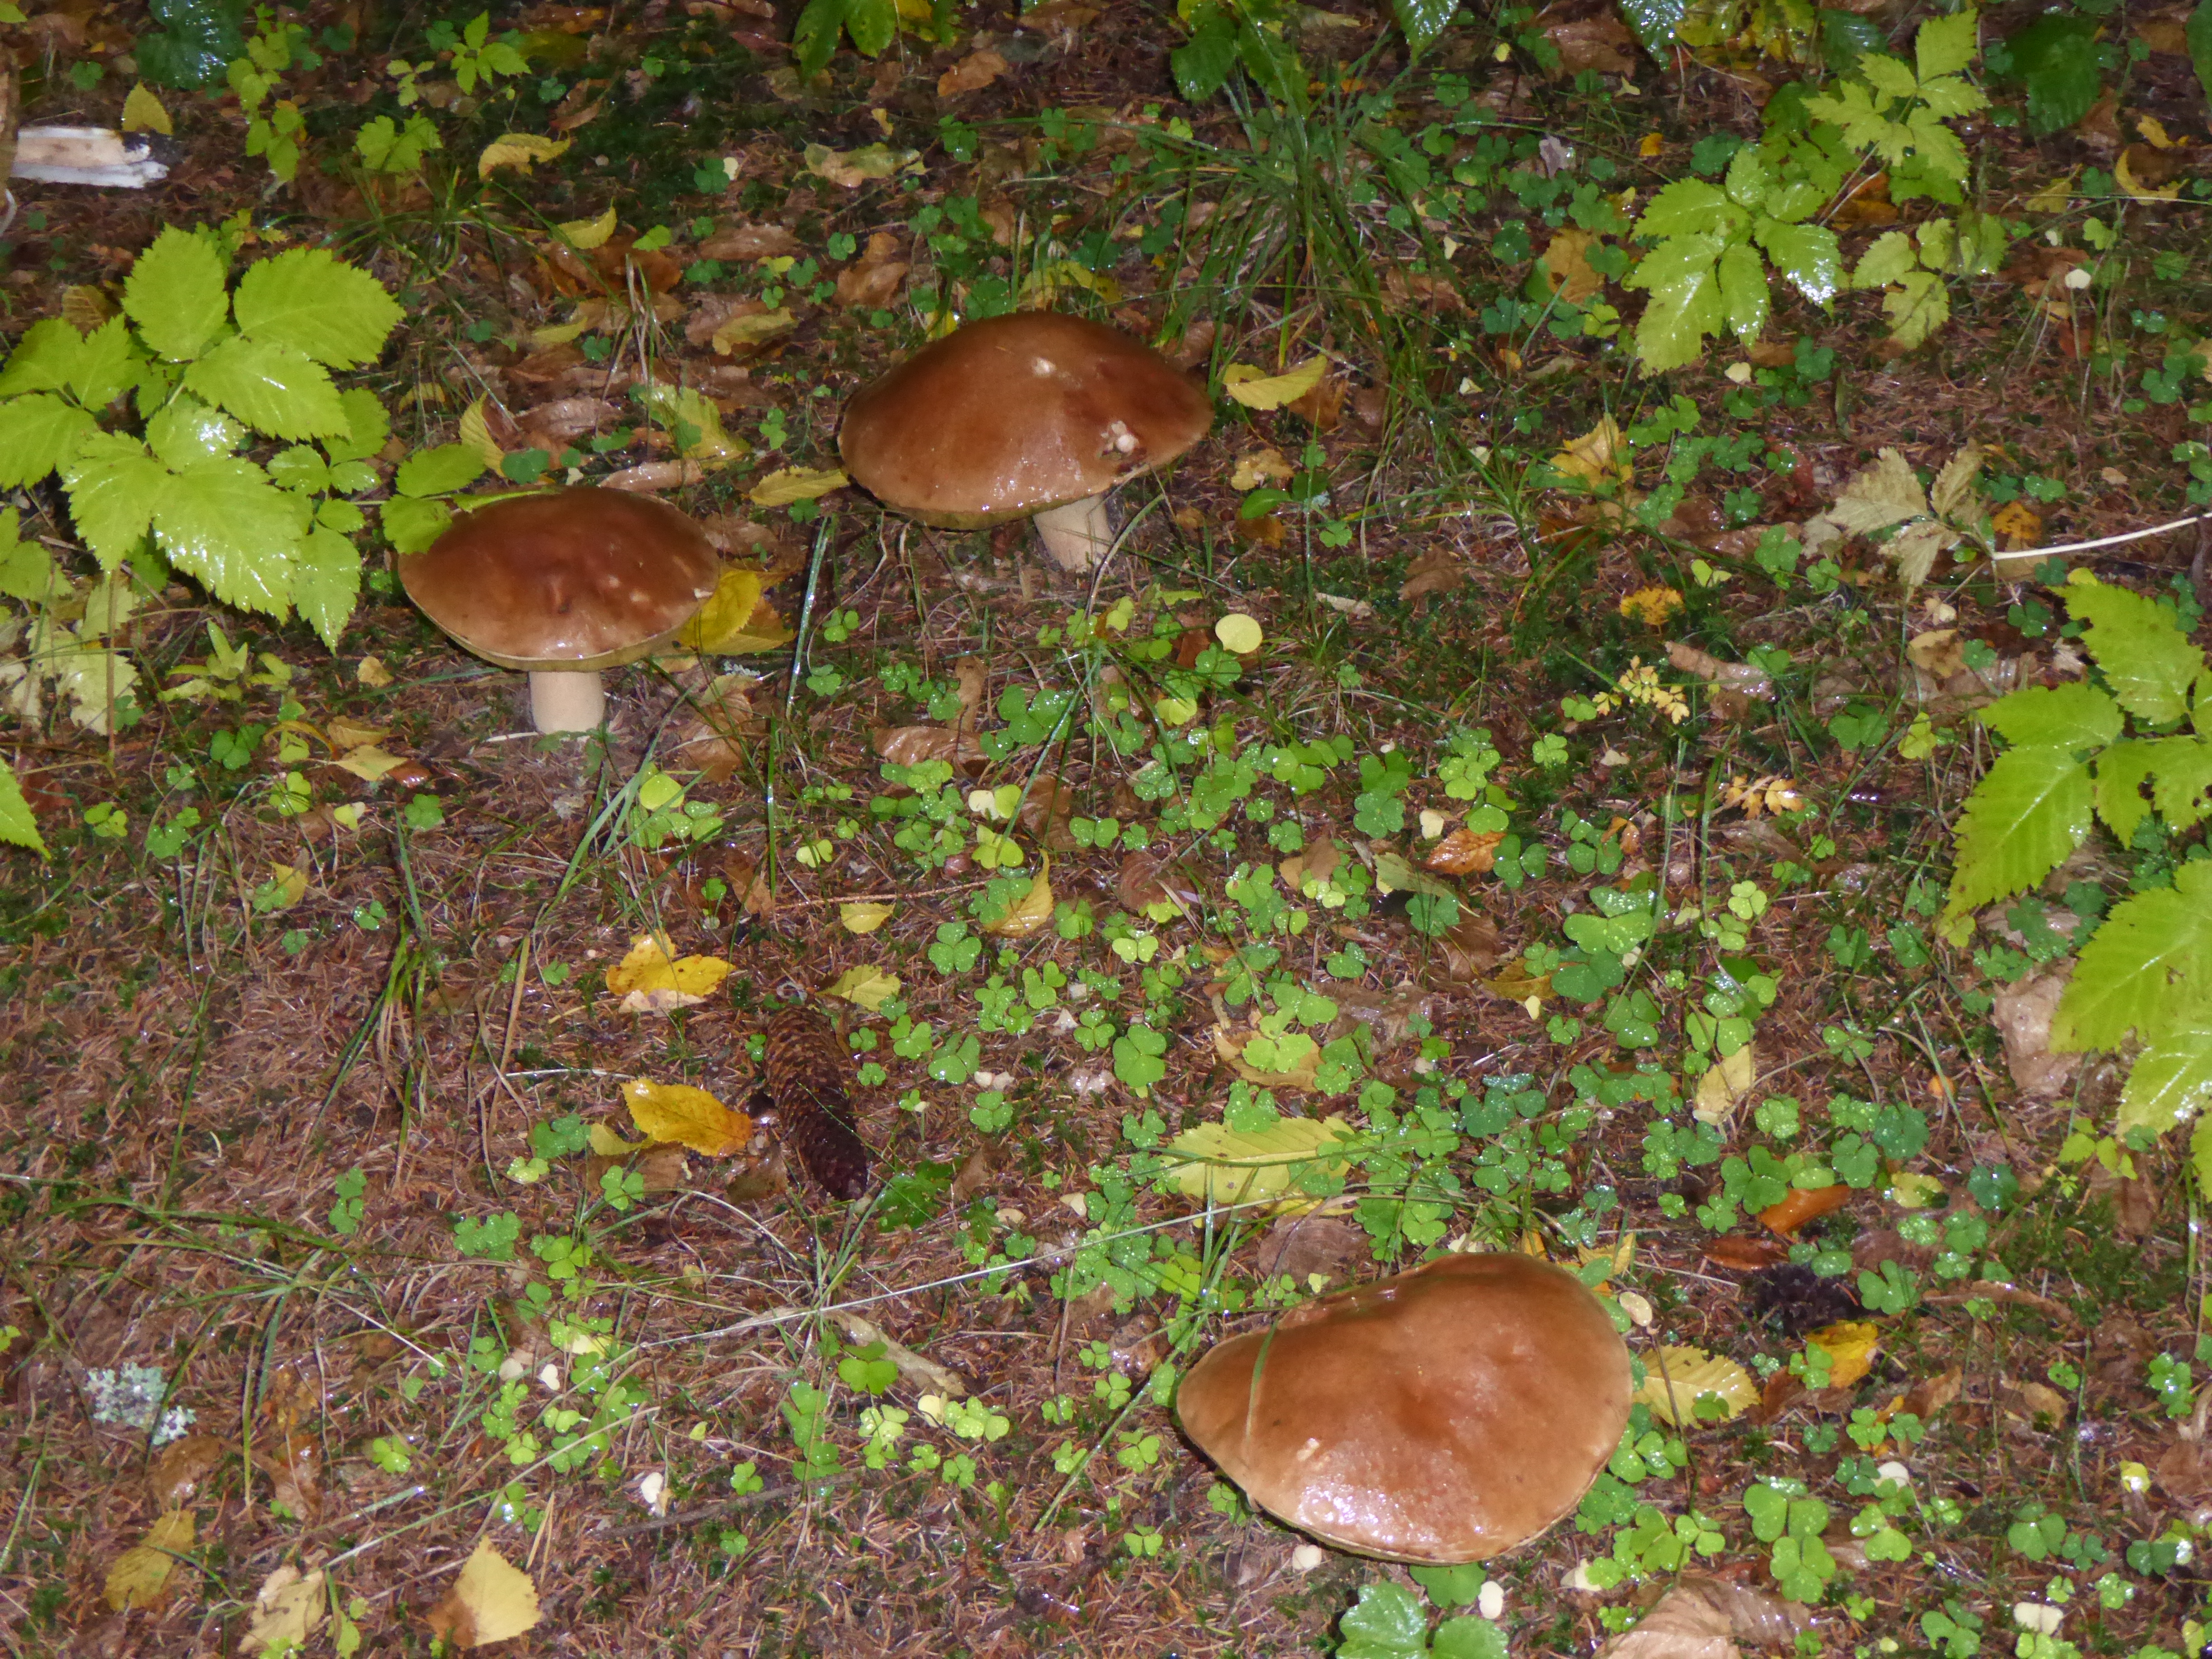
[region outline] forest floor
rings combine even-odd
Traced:
[[[791,0],[515,9],[529,70],[459,93],[418,9],[314,3],[279,90],[305,117],[297,179],[272,181],[234,95],[164,92],[178,161],[143,193],[18,185],[0,328],[101,310],[162,226],[226,223],[246,257],[307,241],[375,272],[408,313],[372,382],[407,446],[466,441],[518,479],[619,474],[697,514],[797,639],[615,672],[603,738],[538,738],[520,680],[462,653],[406,602],[380,551],[338,650],[173,584],[131,623],[145,698],[105,734],[51,720],[7,733],[51,860],[9,851],[0,890],[0,1632],[23,1655],[251,1652],[294,1620],[305,1651],[428,1654],[462,1615],[528,1626],[500,1651],[590,1655],[1388,1654],[1445,1653],[1593,1654],[1689,1568],[1717,1583],[1719,1626],[1621,1654],[1718,1654],[1730,1638],[1834,1654],[2196,1651],[2206,1597],[2197,1196],[2179,1149],[2111,1139],[2119,1062],[2051,1054],[2030,1004],[2075,927],[2203,841],[2095,844],[1960,946],[1936,938],[1954,813],[1990,757],[1978,706],[2084,672],[2053,584],[2081,568],[2157,599],[2200,643],[2212,586],[2195,529],[2053,562],[1946,554],[1915,591],[1866,537],[1802,551],[1803,529],[1887,448],[1930,480],[1970,443],[2006,547],[2095,538],[2185,515],[2205,386],[2172,392],[2168,344],[2212,328],[2202,195],[2144,205],[2111,183],[2142,115],[2203,161],[2204,95],[2155,32],[2122,93],[2065,132],[1969,122],[1979,201],[2015,227],[2002,272],[1953,282],[1951,320],[1914,352],[1890,349],[1875,298],[1781,299],[1761,340],[1657,378],[1634,370],[1617,193],[1721,172],[1785,68],[1650,64],[1599,9],[1455,24],[1417,63],[1370,4],[1297,16],[1315,110],[1287,122],[1249,90],[1182,102],[1163,7],[986,4],[805,85],[790,65]],[[1476,1571],[1413,1577],[1257,1517],[1176,1426],[1174,1382],[1212,1340],[1447,1249],[1534,1251],[1599,1283],[1638,1353],[1695,1348],[1716,1397],[1676,1427],[1644,1397],[1626,1451],[1574,1516]],[[1217,395],[1212,435],[1121,499],[1124,540],[1095,580],[1055,573],[1019,527],[968,534],[911,526],[850,489],[778,495],[836,465],[839,410],[939,313],[1078,309],[1159,343]],[[764,1133],[724,1158],[638,1141],[625,1082],[693,1085],[745,1110],[769,1014],[800,995],[833,1013],[873,1173],[864,1200],[835,1202]],[[85,0],[19,27],[26,120],[118,123],[143,15]],[[1297,1138],[1334,1115],[1350,1138],[1254,1201],[1209,1207],[1170,1143],[1201,1124]],[[704,392],[732,441],[702,467],[632,398],[641,380]],[[367,118],[435,112],[424,174],[367,174],[350,137]],[[1281,408],[1224,395],[1230,364],[1274,376],[1320,357],[1320,377]],[[692,1002],[629,990],[653,950],[710,959]],[[18,492],[25,532],[76,556],[59,490]],[[476,159],[516,131],[571,141],[528,174]],[[1658,931],[1609,955],[1571,946],[1633,902]],[[1856,248],[1899,218],[1875,189],[1836,220]],[[486,1541],[535,1589],[482,1578],[456,1600],[456,1574]],[[1581,69],[1533,69],[1539,36]]]

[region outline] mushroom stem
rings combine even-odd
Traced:
[[[1060,569],[1073,574],[1085,573],[1105,556],[1114,543],[1114,532],[1105,507],[1106,496],[1103,493],[1040,511],[1032,520],[1049,557]]]
[[[538,671],[529,674],[533,723],[538,731],[548,733],[586,732],[598,729],[604,720],[605,699],[599,672],[593,671]]]

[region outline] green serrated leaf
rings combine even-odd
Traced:
[[[1747,146],[1737,150],[1730,161],[1724,179],[1724,193],[1733,203],[1747,210],[1762,210],[1775,183],[1772,169],[1757,146]]]
[[[287,346],[331,368],[354,368],[374,362],[404,313],[374,276],[319,248],[300,248],[259,261],[246,270],[238,284],[233,310],[239,329],[251,339]]]
[[[1719,332],[1725,318],[1714,260],[1689,267],[1678,279],[1652,290],[1636,332],[1638,355],[1647,372],[1659,372],[1697,361],[1705,339]],[[1660,252],[1678,244],[1662,244]],[[1632,277],[1644,272],[1641,265]]]
[[[1874,107],[1880,108],[1884,100],[1902,100],[1912,98],[1919,90],[1918,81],[1911,67],[1897,58],[1886,53],[1874,53],[1866,55],[1860,65],[1860,73],[1876,95]]]
[[[1866,533],[1928,514],[1929,509],[1926,496],[1910,463],[1894,447],[1881,450],[1875,463],[1850,478],[1826,516],[1851,532]]]
[[[1953,118],[1978,112],[1986,106],[1990,100],[1980,89],[1959,76],[1946,76],[1922,85],[1918,92],[1925,114],[1941,118]]]
[[[422,552],[434,544],[452,522],[452,510],[445,500],[423,500],[397,495],[379,505],[380,525],[386,539],[396,552],[404,555]]]
[[[1852,274],[1852,287],[1863,290],[1882,288],[1900,280],[1904,275],[1916,269],[1919,259],[1912,238],[1903,231],[1891,230],[1880,236],[1864,252]]]
[[[311,530],[295,550],[291,597],[302,619],[312,625],[331,651],[337,652],[340,637],[357,604],[362,578],[362,559],[353,542],[329,529],[319,526]]]
[[[2117,1115],[2117,1126],[2123,1133],[2138,1127],[2160,1133],[2202,1113],[2212,1104],[2212,1007],[2203,1011],[2203,1024],[2172,1032],[2144,1049],[2137,1057],[2124,1086]]]
[[[37,542],[20,539],[18,512],[15,507],[0,508],[0,594],[28,604],[40,602],[52,592],[55,568],[51,555]]]
[[[345,434],[325,436],[321,446],[333,464],[366,460],[383,449],[390,433],[389,416],[375,393],[365,387],[349,387],[340,393],[340,403],[348,423]]]
[[[2094,18],[2069,11],[2050,13],[2035,19],[2006,41],[2014,71],[2025,84],[2030,130],[2041,137],[2075,124],[2092,108],[2101,91],[2101,66],[2095,43],[2098,25]]]
[[[327,370],[297,349],[270,341],[234,337],[216,344],[186,370],[183,383],[192,391],[240,418],[252,428],[278,438],[295,440],[346,434],[350,429],[348,417]]]
[[[2136,894],[2116,906],[2080,951],[2075,972],[2053,1017],[2050,1046],[2054,1053],[2118,1048],[2132,1030],[2151,1047],[2208,1024],[2207,1009],[2212,1006],[2212,861],[2199,860],[2183,864],[2176,870],[2173,886]]]
[[[1978,12],[1971,7],[1948,15],[1932,18],[1923,23],[1915,38],[1915,55],[1918,78],[1923,84],[1938,76],[1953,75],[1970,66],[1978,54]]]
[[[2095,757],[2095,806],[2097,813],[2124,847],[2129,844],[2152,805],[2141,793],[2142,786],[2154,775],[2157,759],[2154,742],[2130,741],[2113,744]]]
[[[2154,741],[2152,746],[2157,750],[2157,779],[2153,790],[2153,801],[2169,828],[2178,832],[2191,828],[2206,816],[2208,792],[2212,792],[2212,738],[2177,736]]]
[[[394,488],[400,496],[425,497],[446,495],[462,489],[483,474],[487,466],[483,456],[469,446],[455,443],[416,452],[401,463],[394,477]]]
[[[229,311],[223,259],[209,239],[173,226],[165,229],[136,260],[125,285],[124,308],[148,346],[159,356],[176,362],[193,359],[210,343],[225,324]]]
[[[76,531],[105,570],[112,570],[142,544],[149,532],[153,514],[174,474],[136,441],[118,434],[95,434],[86,441],[62,474]]]
[[[43,858],[49,855],[13,767],[0,760],[0,842],[32,850]]]
[[[1840,289],[1843,282],[1840,246],[1835,234],[1825,226],[1766,220],[1759,223],[1753,234],[1772,264],[1808,300],[1825,306]]]
[[[1445,1620],[1436,1632],[1431,1649],[1434,1659],[1508,1659],[1509,1647],[1502,1629],[1488,1619],[1463,1616]]]
[[[86,439],[98,430],[94,416],[52,392],[21,396],[0,404],[0,489],[18,489],[35,483],[69,463]]]
[[[2084,681],[2071,681],[2050,688],[2033,687],[2008,695],[1980,711],[1979,718],[2012,744],[2051,746],[2072,750],[2095,748],[2114,742],[2121,734],[2121,711],[2110,696]]]
[[[2062,596],[2071,616],[2087,624],[2083,642],[2122,704],[2133,715],[2157,725],[2179,722],[2189,712],[2189,695],[2194,680],[2207,666],[2204,653],[2182,634],[2169,614],[2148,598],[2128,588],[2100,581],[2087,569],[2071,572]]]
[[[1966,802],[1956,828],[1955,869],[1945,911],[1947,918],[1963,917],[1993,900],[2020,892],[2050,874],[2086,836],[2091,823],[2092,777],[2088,768],[2063,746],[2016,746],[2000,755]]]
[[[1729,329],[1743,342],[1755,340],[1764,326],[1769,313],[1770,298],[1765,267],[1757,251],[1747,243],[1735,243],[1724,250],[1716,265],[1721,302]]]
[[[194,396],[179,395],[160,410],[146,423],[145,437],[149,448],[167,465],[177,467],[234,452],[245,436],[242,428]]]
[[[77,376],[85,354],[84,337],[71,323],[61,319],[50,319],[33,324],[24,332],[0,370],[0,396],[67,390]]]
[[[1339,1659],[1415,1659],[1427,1651],[1427,1614],[1419,1600],[1399,1585],[1385,1582],[1363,1585],[1357,1604],[1340,1617],[1340,1629],[1346,1639],[1338,1650]]]
[[[78,400],[88,409],[100,410],[125,394],[137,382],[139,360],[129,326],[122,317],[112,318],[84,337],[82,356],[70,387]]]
[[[301,501],[277,489],[259,467],[242,459],[223,458],[201,462],[172,474],[153,513],[153,527],[161,551],[178,569],[198,579],[221,602],[281,617],[289,611],[294,580],[293,556],[304,528]]]
[[[1890,337],[1902,349],[1914,350],[1948,320],[1950,311],[1948,291],[1939,277],[1923,270],[1911,270],[1897,278],[1897,286],[1884,296],[1882,310],[1890,325]]]
[[[1646,52],[1662,62],[1666,62],[1674,45],[1677,28],[1689,9],[1688,0],[1620,0],[1620,12]]]
[[[1635,233],[1638,239],[1651,242],[1695,235],[1725,235],[1741,218],[1722,190],[1701,179],[1684,179],[1670,182],[1656,191],[1638,218]]]
[[[1204,14],[1194,28],[1191,38],[1170,52],[1170,65],[1179,91],[1190,102],[1206,102],[1222,88],[1237,60],[1236,27],[1218,7]]]
[[[283,489],[309,494],[320,493],[329,486],[331,469],[321,453],[308,445],[295,445],[273,456],[266,465],[271,478]]]
[[[1460,7],[1461,0],[1391,0],[1392,12],[1413,54],[1418,55],[1439,35]]]

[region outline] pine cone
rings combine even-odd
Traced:
[[[765,1061],[768,1089],[779,1120],[782,1139],[794,1150],[811,1176],[833,1197],[851,1201],[864,1196],[869,1182],[870,1153],[853,1123],[849,1096],[843,1079],[845,1054],[831,1024],[811,1008],[802,1006],[787,1008],[771,1018],[766,1030]]]

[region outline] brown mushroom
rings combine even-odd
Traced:
[[[1537,1534],[1576,1506],[1616,1449],[1632,1403],[1629,1352],[1601,1303],[1571,1273],[1522,1255],[1447,1255],[1407,1273],[1327,1297],[1294,1312],[1270,1329],[1224,1340],[1203,1357],[1181,1384],[1176,1410],[1189,1437],[1261,1507],[1328,1543],[1383,1559],[1444,1565],[1486,1559]]]
[[[969,323],[925,348],[854,397],[840,434],[840,452],[850,477],[889,507],[940,528],[972,529],[1016,518],[1033,517],[1049,556],[1065,570],[1084,571],[1113,544],[1103,499],[1111,488],[1170,461],[1202,439],[1211,425],[1212,408],[1202,390],[1158,354],[1115,329],[1074,317],[1037,311]]]
[[[605,712],[599,671],[637,660],[671,639],[714,592],[720,563],[702,530],[683,512],[660,501],[611,489],[580,488],[496,502],[459,519],[428,550],[398,559],[399,579],[420,610],[465,649],[499,665],[529,672],[533,722],[541,732],[586,732],[599,727]]]

